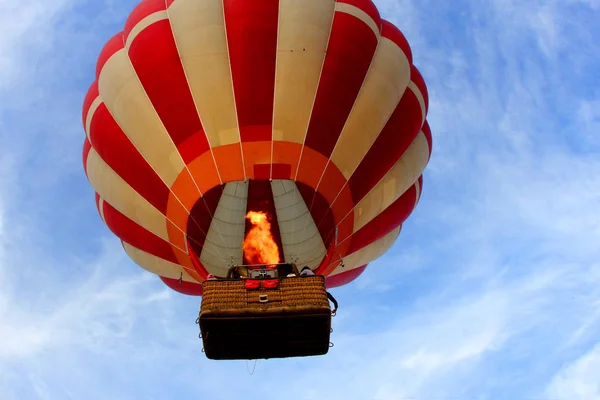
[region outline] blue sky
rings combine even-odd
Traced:
[[[355,283],[332,291],[342,305],[334,321],[334,347],[326,357],[259,361],[252,376],[246,362],[211,362],[203,356],[195,320],[200,299],[176,294],[132,263],[97,215],[92,192],[81,167],[81,102],[93,77],[95,60],[104,42],[120,29],[134,2],[118,0],[0,0],[0,301],[0,392],[3,400],[52,399],[221,399],[238,398],[443,400],[600,399],[600,99],[600,0],[491,0],[487,1],[375,0],[383,16],[399,26],[412,44],[415,62],[427,81],[431,100],[429,117],[434,139],[433,156],[426,172],[422,200],[390,252],[375,262]]]

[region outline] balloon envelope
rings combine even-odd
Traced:
[[[250,1],[222,0],[144,0],[131,12],[123,30],[110,39],[98,57],[96,77],[83,103],[83,122],[87,136],[82,159],[88,179],[95,190],[99,214],[111,231],[121,239],[126,252],[138,265],[159,276],[167,285],[183,293],[201,295],[200,283],[210,274],[225,276],[230,265],[246,262],[242,243],[254,225],[246,217],[249,211],[265,213],[280,262],[296,262],[326,276],[329,287],[347,283],[358,277],[368,263],[385,253],[398,237],[402,224],[417,205],[422,189],[422,175],[431,155],[432,137],[426,120],[428,97],[425,82],[412,61],[411,48],[402,33],[389,22],[382,19],[371,0],[272,0]]]

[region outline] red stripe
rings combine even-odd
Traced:
[[[360,9],[371,17],[377,26],[379,27],[381,23],[380,19],[380,15],[378,10],[374,3],[370,0],[335,0],[339,3],[343,3],[352,5]]]
[[[283,248],[282,244],[281,237],[272,190],[271,184],[269,180],[250,180],[248,190],[247,211],[264,212],[269,216],[269,221],[271,224],[271,233],[275,242],[278,247],[280,260],[284,260]],[[246,236],[252,227],[251,221],[245,220],[245,232],[244,236]],[[248,264],[250,262],[244,256],[244,263]]]
[[[126,41],[130,33],[133,28],[142,20],[146,17],[156,12],[165,10],[166,8],[165,0],[143,0],[138,4],[130,14],[125,24],[124,29],[124,37]]]
[[[310,209],[311,216],[315,222],[322,221],[316,226],[325,245],[326,249],[334,238],[331,234],[335,226],[334,219],[328,204],[324,197],[309,186],[301,182],[296,182],[296,185],[304,201]]]
[[[332,260],[334,256],[338,256],[335,253],[336,248],[336,244],[334,243],[330,243],[330,244],[326,250],[326,252],[320,263],[315,270],[318,273],[331,264]]]
[[[203,246],[214,214],[222,195],[224,187],[220,185],[212,188],[203,195],[193,206],[188,220],[186,232],[187,234],[194,252],[199,256],[202,252]]]
[[[289,179],[291,172],[291,164],[273,163],[271,164],[254,164],[254,173],[255,179],[270,179],[271,174],[273,179]]]
[[[91,106],[94,101],[99,95],[99,93],[97,81],[94,81],[88,90],[85,97],[82,108],[82,123],[85,130],[86,126],[86,122],[89,111]]]
[[[411,90],[407,89],[393,113],[380,134],[349,180],[349,184],[355,205],[377,184],[402,156],[419,133],[422,121],[421,109],[417,98]]]
[[[103,206],[103,213],[106,224],[111,231],[123,241],[134,247],[160,258],[176,264],[180,264],[173,252],[172,247],[168,242],[157,236],[139,225],[121,213],[109,204],[108,202],[104,201]]]
[[[336,222],[333,215],[333,211],[329,207],[325,201],[327,208],[323,213],[323,205],[318,206],[316,202],[313,203],[313,207],[319,207],[315,209],[314,216],[321,219],[314,219],[317,223],[317,227],[324,241],[327,240],[329,244],[333,240],[335,240],[335,234]],[[313,209],[311,209],[311,214],[313,213]],[[340,238],[338,236],[338,243]]]
[[[85,141],[83,142],[82,158],[85,175],[88,176],[87,169],[87,160],[92,146],[86,135]]]
[[[381,36],[387,38],[393,42],[403,51],[407,58],[410,64],[412,65],[413,59],[411,47],[403,33],[395,26],[391,23],[385,20],[381,20],[382,24]]]
[[[178,150],[185,164],[187,165],[210,150],[210,146],[208,142],[207,138],[203,129],[188,136],[184,141],[177,145]],[[212,169],[216,171],[217,167],[216,164]]]
[[[327,288],[332,288],[342,286],[347,284],[354,280],[363,273],[367,266],[366,265],[332,276],[326,277],[326,284]]]
[[[137,35],[130,47],[128,53],[134,68],[148,96],[171,138],[182,154],[186,164],[192,161],[203,153],[209,150],[209,143],[203,130],[178,52],[169,20],[162,20],[152,24]]]
[[[167,286],[173,290],[186,295],[197,296],[202,296],[202,284],[184,281],[180,283],[178,279],[173,279],[160,276],[160,278]]]
[[[230,60],[241,138],[242,142],[251,141],[270,141],[272,137],[272,120],[274,97],[279,0],[242,1],[238,0],[224,0],[224,11]]]
[[[407,219],[414,209],[417,198],[417,192],[416,185],[413,185],[402,195],[381,213],[351,236],[351,246],[349,252],[351,254],[373,243],[386,235],[401,225]]]
[[[319,152],[329,158],[352,108],[368,70],[377,45],[377,39],[370,28],[354,16],[340,12],[336,12],[334,18],[330,39],[312,114],[306,138],[305,145]],[[307,161],[303,159],[300,168]]]
[[[104,161],[137,192],[166,216],[169,189],[137,150],[124,133],[111,115],[103,102],[98,108],[91,121],[90,136],[93,147]]]
[[[96,79],[98,79],[100,75],[101,71],[105,64],[109,59],[113,55],[124,47],[123,32],[119,32],[112,37],[105,45],[100,54],[97,61],[96,68]]]

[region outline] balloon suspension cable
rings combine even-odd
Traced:
[[[183,282],[183,272],[180,272],[180,277],[178,283],[179,286],[181,286]]]
[[[247,370],[250,376],[254,374],[257,362],[257,360],[254,360],[254,364],[251,372],[250,369],[249,364],[248,360],[246,360]]]
[[[292,225],[292,243],[295,243],[295,227],[297,215],[297,196],[298,188],[295,182],[293,184],[294,196],[293,200],[294,208],[294,217]]]

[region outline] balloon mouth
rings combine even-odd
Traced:
[[[331,212],[325,199],[308,185],[294,180],[278,179],[271,182],[267,179],[251,179],[247,181],[240,180],[228,182],[210,189],[191,207],[190,217],[187,222],[189,246],[202,264],[202,275],[207,271],[218,276],[226,275],[229,268],[233,265],[258,266],[265,268],[283,263],[294,263],[301,266],[307,265],[315,271],[325,259],[329,259],[330,247],[335,241],[333,217],[326,219]],[[317,211],[312,215],[310,208],[314,202]]]

